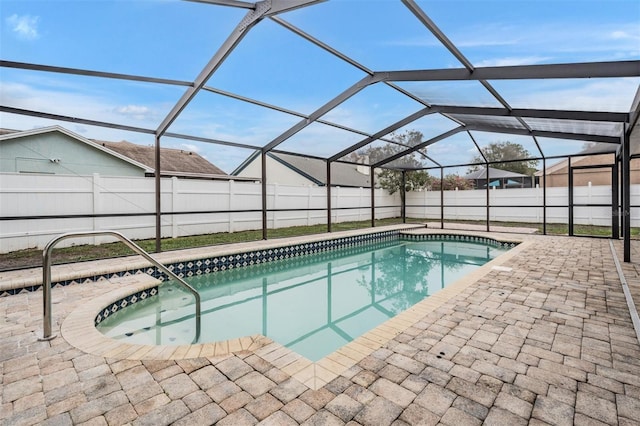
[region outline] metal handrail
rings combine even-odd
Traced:
[[[198,341],[200,334],[201,308],[200,295],[194,288],[179,277],[165,266],[152,257],[144,250],[132,241],[119,232],[113,231],[86,231],[80,232],[65,233],[55,238],[48,243],[43,250],[43,337],[38,340],[51,340],[57,336],[52,333],[51,282],[51,254],[54,247],[60,241],[71,238],[93,236],[114,236],[120,240],[133,250],[181,285],[195,297],[196,309],[195,320],[196,318],[196,336],[193,343]]]

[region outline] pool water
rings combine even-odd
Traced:
[[[199,343],[231,339],[249,335],[262,334],[286,346],[312,361],[316,361],[443,288],[509,249],[475,242],[449,241],[407,241],[397,240],[272,262],[193,277],[185,279],[201,293],[202,321]],[[97,327],[107,336],[137,344],[193,344],[195,333],[193,297],[169,282],[160,286],[159,295],[122,309],[101,322]]]

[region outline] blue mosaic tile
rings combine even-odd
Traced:
[[[401,239],[412,241],[452,241],[473,242],[486,244],[495,247],[512,248],[519,244],[516,242],[502,242],[491,238],[478,236],[459,235],[449,234],[406,234],[401,236]]]
[[[121,299],[102,309],[101,311],[94,320],[95,325],[99,324],[107,318],[115,314],[121,310],[131,305],[148,299],[158,294],[158,287],[154,287],[137,292],[122,299]]]
[[[170,270],[182,278],[188,276],[199,275],[214,272],[220,270],[227,270],[248,267],[254,265],[273,262],[278,260],[298,258],[308,254],[329,252],[332,250],[365,245],[371,242],[395,241],[399,235],[398,229],[392,231],[376,232],[363,235],[338,238],[316,242],[302,243],[275,248],[250,251],[245,253],[200,259],[166,265]],[[166,281],[168,277],[156,267],[146,267],[148,268],[114,272],[52,283],[52,286],[63,286],[79,284],[85,284],[145,273],[162,281]],[[17,294],[26,289],[11,289],[0,293],[0,297]],[[36,291],[40,289],[41,285],[28,287],[26,291]]]

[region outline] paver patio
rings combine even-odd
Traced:
[[[265,425],[325,424],[330,425],[438,424],[451,425],[587,424],[636,425],[640,416],[640,348],[607,239],[530,236],[531,244],[426,315],[320,389],[312,390],[253,351],[245,350],[232,355],[176,360],[134,360],[106,358],[82,352],[60,337],[46,343],[36,340],[42,332],[42,291],[0,297],[0,355],[1,393],[0,422],[9,425],[45,424],[146,425],[178,424]],[[53,289],[54,317],[59,322],[80,305],[113,289],[109,281]],[[640,295],[640,242],[634,242],[634,263],[622,265],[633,295]],[[616,243],[619,256],[623,245]]]

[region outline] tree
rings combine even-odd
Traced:
[[[481,149],[490,167],[522,174],[525,175],[533,175],[537,169],[538,160],[525,160],[509,162],[507,160],[527,158],[531,157],[530,153],[520,144],[507,141],[495,142]],[[479,154],[472,159],[472,163],[484,163],[485,159]],[[469,168],[469,173],[484,167],[480,165],[474,165]]]
[[[374,164],[390,157],[422,142],[423,140],[423,134],[415,130],[408,130],[403,133],[398,134],[392,133],[389,138],[398,143],[387,143],[381,146],[364,148],[349,156],[350,159],[357,161],[362,159],[368,157],[368,164]],[[393,194],[402,188],[402,174],[400,171],[388,169],[382,169],[376,177],[377,183],[391,194]],[[405,186],[406,191],[418,190],[427,186],[431,183],[433,178],[425,171],[421,170],[411,170],[406,173]],[[402,168],[411,169],[417,169],[423,166],[416,156],[418,155],[415,151],[397,160],[402,163]],[[401,197],[404,195],[401,190]]]
[[[450,174],[445,176],[442,182],[442,190],[455,190],[456,188],[460,190],[468,190],[473,189],[473,183],[469,180],[454,174]],[[439,189],[440,185],[439,179],[434,187]]]

